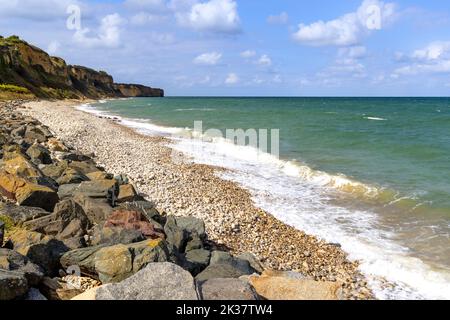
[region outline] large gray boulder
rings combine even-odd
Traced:
[[[174,264],[170,263],[151,263],[139,272],[125,280],[116,284],[110,284],[100,287],[96,293],[96,300],[198,300],[195,284],[193,279],[189,272]]]
[[[50,214],[50,213],[41,208],[31,207],[26,207],[7,204],[4,205],[0,204],[0,215],[9,217],[13,221],[15,225],[19,225],[19,226],[28,221],[42,217]]]
[[[243,280],[230,278],[225,279],[223,278],[217,278],[208,280],[199,284],[199,295],[202,300],[258,300],[257,295],[249,284]]]
[[[39,284],[44,275],[43,269],[39,266],[33,263],[26,257],[15,251],[7,249],[0,249],[0,269],[7,271],[12,271],[20,273],[27,279],[27,283],[32,286]]]

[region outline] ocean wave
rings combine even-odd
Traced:
[[[176,112],[189,111],[206,111],[206,112],[210,111],[214,111],[217,109],[211,108],[182,108],[178,109],[175,109]]]
[[[368,120],[379,121],[387,121],[388,119],[377,117],[363,117]]]

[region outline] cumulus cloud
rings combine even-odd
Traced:
[[[309,24],[300,24],[297,31],[292,35],[295,40],[303,44],[313,46],[327,46],[331,45],[338,46],[350,46],[359,44],[362,38],[368,34],[373,30],[378,30],[392,21],[395,16],[395,5],[392,3],[387,3],[377,0],[364,0],[360,6],[356,11],[344,15],[336,19],[328,21],[319,21]]]
[[[237,84],[239,81],[240,80],[237,74],[233,73],[229,73],[225,81],[226,84],[230,85]]]
[[[338,53],[339,57],[343,57],[351,59],[361,59],[365,57],[367,53],[367,51],[366,47],[362,46],[354,46],[350,47],[340,48]]]
[[[256,56],[256,51],[251,50],[247,50],[240,53],[241,58],[242,57],[247,59]]]
[[[289,15],[285,12],[283,12],[277,15],[271,15],[267,18],[267,22],[270,24],[284,24],[288,23],[289,19]]]
[[[261,56],[256,62],[258,65],[265,66],[270,66],[272,65],[272,61],[270,57],[267,55],[265,54]]]
[[[90,28],[84,28],[75,32],[74,36],[74,40],[81,45],[88,47],[118,47],[120,44],[120,37],[121,31],[120,27],[125,21],[119,14],[115,13],[106,16],[102,18],[98,33],[98,35],[90,36]]]
[[[203,65],[215,65],[219,62],[222,57],[222,54],[218,52],[211,52],[207,53],[204,53],[198,56],[194,59],[194,63],[196,64]]]
[[[176,13],[177,21],[183,26],[188,27],[197,31],[217,33],[221,33],[234,34],[240,32],[240,18],[237,9],[237,3],[233,0],[209,0],[211,1],[195,3],[187,13],[183,12]]]
[[[425,47],[414,51],[410,54],[397,53],[397,60],[407,64],[396,69],[391,77],[396,78],[400,75],[415,75],[425,73],[450,73],[450,41],[439,41],[431,43]]]

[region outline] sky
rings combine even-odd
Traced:
[[[306,1],[292,0],[14,0],[0,0],[0,35],[7,36],[14,34],[56,56],[64,58],[68,64],[83,65],[112,74],[116,82],[137,83],[164,88],[167,96],[448,96],[450,91],[450,2],[438,0],[344,0],[340,1],[324,0]]]

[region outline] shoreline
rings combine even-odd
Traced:
[[[343,283],[344,295],[346,299],[374,299],[365,278],[358,269],[358,262],[347,260],[347,254],[338,245],[327,243],[283,223],[254,205],[250,193],[234,182],[223,180],[216,173],[225,169],[206,165],[194,164],[186,157],[179,154],[184,161],[174,164],[171,158],[173,150],[168,146],[170,138],[143,135],[115,121],[75,109],[74,106],[94,101],[60,101],[52,102],[40,100],[26,103],[21,112],[37,119],[47,126],[64,142],[85,154],[94,153],[96,162],[110,172],[126,174],[147,199],[155,203],[157,208],[170,214],[195,217],[203,219],[210,239],[229,248],[232,253],[252,252],[269,268],[280,270],[294,270],[318,280],[338,281]]]

